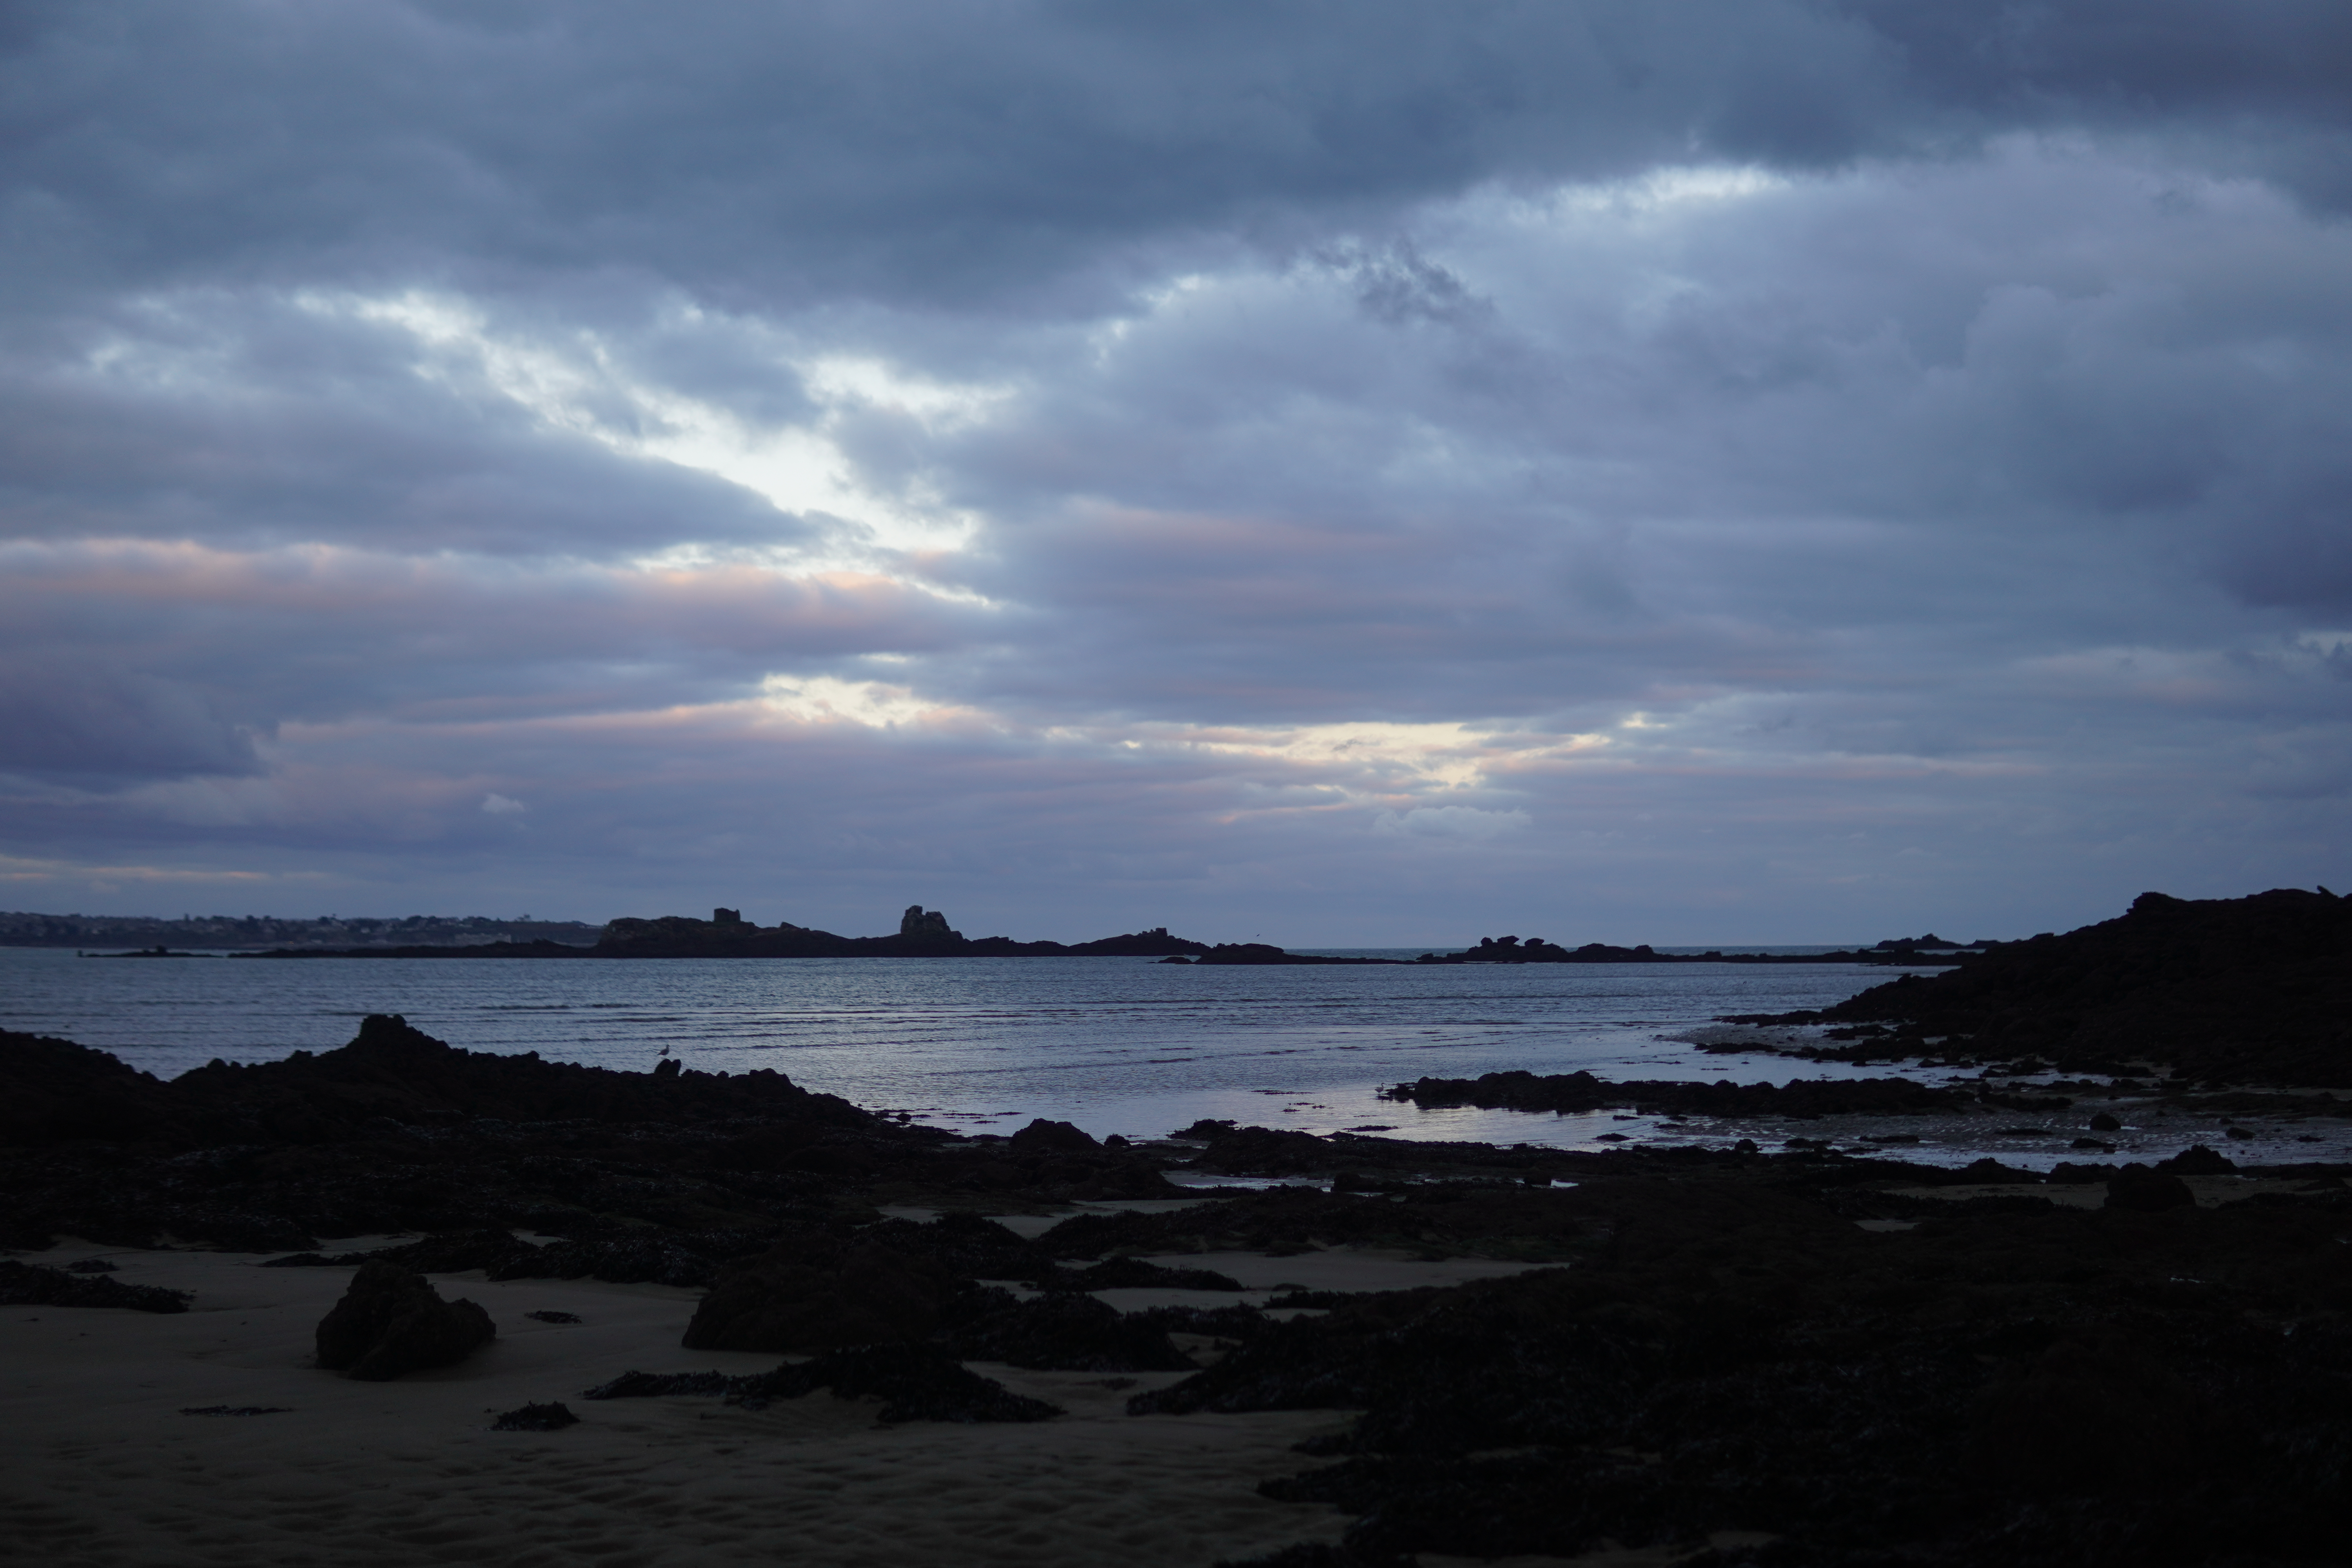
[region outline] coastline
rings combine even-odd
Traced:
[[[1960,1172],[1829,1150],[1628,1149],[1605,1153],[1351,1137],[1205,1121],[1146,1145],[1040,1121],[1009,1136],[959,1137],[880,1117],[769,1073],[626,1072],[457,1051],[388,1017],[338,1051],[156,1081],[78,1046],[6,1036],[7,1333],[0,1376],[21,1448],[9,1520],[23,1538],[79,1563],[242,1560],[292,1548],[355,1562],[412,1561],[417,1550],[503,1556],[790,1553],[809,1563],[1015,1562],[1386,1568],[1465,1558],[1573,1558],[1612,1544],[1721,1564],[1883,1557],[1887,1499],[1945,1563],[2105,1561],[2087,1542],[2206,1540],[2294,1551],[2324,1535],[2310,1458],[2352,1438],[2340,1407],[2305,1397],[2351,1362],[2352,1264],[2323,1241],[2343,1226],[2352,1164],[2237,1171],[2210,1148],[2058,1184],[1988,1162]],[[359,1384],[310,1363],[310,1332],[366,1262],[488,1307],[498,1338],[453,1365]],[[874,1398],[807,1395],[730,1405],[722,1387],[817,1365],[839,1345],[974,1379],[1044,1415],[941,1422]],[[2103,1404],[2129,1395],[2135,1418],[2091,1453],[2051,1445],[2051,1411],[2079,1407],[2084,1354]],[[2198,1448],[2190,1523],[2161,1506],[2180,1486],[2171,1434],[2210,1430],[2226,1389],[2232,1436]],[[194,1292],[184,1310],[78,1305],[90,1279]],[[2073,1500],[2026,1559],[2002,1522],[2055,1485]],[[559,1405],[577,1421],[551,1431],[496,1432],[499,1413]]]
[[[1987,1011],[1986,969],[1962,968],[1838,1005],[1891,1019],[1871,1033],[1827,1018],[1716,1026],[1789,1062],[1858,1074],[1935,1049],[1943,1082],[1854,1076],[1777,1085],[1511,1073],[1393,1086],[1415,1107],[1454,1100],[1682,1128],[1679,1145],[1623,1134],[1607,1151],[1309,1131],[1205,1118],[1158,1139],[1100,1138],[1062,1121],[961,1136],[810,1090],[776,1071],[625,1070],[458,1049],[382,1015],[337,1049],[157,1079],[68,1041],[0,1035],[2,1383],[34,1455],[10,1503],[21,1535],[76,1562],[139,1563],[174,1540],[222,1562],[331,1543],[339,1560],[396,1562],[396,1553],[793,1554],[811,1563],[1101,1561],[1260,1568],[1373,1568],[1633,1553],[1710,1568],[2323,1559],[2352,1426],[2338,1391],[2352,1373],[2352,1161],[2309,1158],[2296,1127],[2352,1121],[2326,1084],[2291,1094],[2263,1072],[2331,1049],[2327,1038],[2266,1033],[2232,1055],[2201,1036],[2192,1072],[2151,1056],[2087,1066],[1915,1027],[1955,994]],[[444,1342],[393,1383],[341,1379],[310,1358],[312,1328],[388,1281],[439,1312],[495,1321],[491,1343]],[[2043,1173],[1990,1157],[1938,1166],[1898,1133],[1818,1135],[2017,1115],[2081,1155]],[[2025,956],[2027,983],[2066,973],[2067,938]],[[2151,908],[2163,931],[2247,911]],[[1707,1142],[1741,1118],[1782,1136]],[[2105,1015],[2083,1006],[2069,1026],[2095,1041]]]

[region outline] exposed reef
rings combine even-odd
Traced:
[[[1424,952],[1412,962],[1423,964],[1627,963],[1717,963],[1761,964],[1848,963],[1935,965],[1956,962],[1953,954],[1934,937],[1890,940],[1867,949],[1830,951],[1795,954],[1710,951],[1699,953],[1660,953],[1646,943],[1630,947],[1591,942],[1570,950],[1539,937],[1483,937],[1477,945],[1454,953]]]
[[[1390,959],[1291,953],[1277,946],[1255,942],[1241,943],[1221,943],[1200,953],[1192,962],[1197,964],[1212,964],[1321,966],[1379,965],[1402,962]]]
[[[1974,1097],[1953,1089],[1931,1088],[1905,1079],[1793,1080],[1784,1085],[1654,1081],[1606,1082],[1588,1071],[1540,1076],[1523,1071],[1487,1073],[1475,1079],[1425,1078],[1393,1087],[1383,1097],[1429,1107],[1461,1105],[1573,1113],[1621,1107],[1644,1113],[1715,1117],[1784,1116],[1807,1119],[1829,1115],[1915,1115],[1969,1109]]]

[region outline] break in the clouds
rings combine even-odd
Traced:
[[[2352,25],[2335,4],[1459,4],[270,5],[19,5],[1,28],[0,879],[21,908],[553,910],[587,919],[711,906],[865,932],[919,900],[971,931],[1076,938],[1164,922],[1205,937],[1416,943],[1503,931],[1652,942],[2016,934],[2100,916],[2147,886],[2197,895],[2352,876]]]

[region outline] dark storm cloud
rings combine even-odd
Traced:
[[[1540,710],[1563,689],[1602,700],[1641,694],[1652,682],[1820,680],[1836,631],[1873,629],[1927,665],[2091,642],[2238,634],[2228,597],[2344,615],[2329,507],[2343,508],[2352,259],[2344,237],[2253,191],[2220,189],[2201,217],[2150,191],[2142,170],[2023,152],[1927,176],[1703,202],[1631,247],[1600,217],[1517,233],[1452,216],[1452,264],[1472,273],[1487,310],[1471,325],[1366,331],[1352,309],[1353,274],[1264,276],[1192,294],[1128,333],[1112,371],[1066,367],[1032,418],[978,430],[957,468],[1003,517],[992,589],[1047,595],[1103,640],[1186,647],[1190,658],[1129,680],[1126,693],[1228,683],[1289,718],[1326,709],[1338,684],[1391,716],[1459,710],[1468,691],[1496,715]],[[1622,296],[1664,268],[1679,290],[1632,316]],[[1074,684],[1100,665],[1076,659],[1049,673]]]
[[[2347,102],[2345,14],[2331,4],[1799,5],[1781,0],[1587,4],[938,4],[875,0],[851,7],[669,4],[49,6],[26,14],[5,67],[11,247],[58,289],[408,273],[436,268],[514,289],[538,274],[646,271],[720,294],[790,304],[809,289],[956,298],[1067,270],[1107,245],[1170,234],[1251,233],[1279,243],[1495,177],[1607,177],[1669,158],[1816,165],[1943,144],[2009,127],[2090,121],[2174,128],[2249,119],[2288,139],[2336,130]]]
[[[920,4],[15,7],[0,42],[0,792],[26,885],[139,887],[241,867],[308,898],[323,876],[419,907],[465,893],[593,915],[724,901],[857,931],[919,900],[978,930],[1084,937],[1142,918],[1223,936],[1450,941],[1496,920],[1557,938],[1721,939],[2095,919],[2147,885],[2224,893],[2341,859],[2352,592],[2352,247],[2346,13],[2336,5],[2057,4]]]

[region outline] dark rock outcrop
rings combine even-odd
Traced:
[[[1039,1118],[1013,1133],[1009,1140],[1011,1147],[1018,1152],[1085,1154],[1098,1152],[1103,1145],[1070,1122],[1052,1121]]]
[[[636,1073],[541,1060],[537,1054],[506,1055],[464,1051],[416,1030],[397,1016],[370,1016],[348,1046],[318,1055],[300,1050],[281,1060],[250,1066],[212,1062],[165,1085],[170,1100],[224,1131],[242,1127],[260,1140],[299,1142],[348,1138],[366,1131],[373,1117],[409,1123],[455,1116],[526,1121],[579,1118],[680,1123],[760,1113],[847,1126],[863,1124],[870,1119],[836,1097],[812,1094],[770,1069],[732,1076],[700,1072]]]
[[[498,1415],[492,1424],[491,1430],[543,1432],[559,1430],[579,1423],[580,1418],[562,1402],[529,1404]]]
[[[1138,1148],[955,1135],[861,1110],[835,1097],[807,1092],[779,1073],[627,1072],[456,1049],[390,1016],[371,1016],[344,1048],[242,1068],[217,1063],[163,1084],[130,1070],[110,1056],[58,1040],[0,1056],[0,1104],[31,1107],[0,1151],[0,1246],[38,1250],[66,1234],[120,1247],[153,1246],[166,1235],[247,1251],[318,1254],[320,1237],[409,1231],[431,1234],[385,1255],[425,1272],[482,1267],[497,1278],[583,1278],[706,1286],[725,1262],[773,1246],[781,1229],[874,1215],[854,1197],[841,1212],[835,1194],[887,1186],[896,1203],[949,1194],[1012,1205],[1174,1195],[1153,1154]],[[129,1109],[93,1120],[86,1108],[115,1091]],[[540,1247],[514,1240],[516,1228],[565,1237]],[[283,1266],[328,1261],[291,1256]]]
[[[902,916],[898,934],[903,941],[918,943],[933,942],[947,943],[963,941],[961,933],[950,930],[943,911],[925,910],[919,904],[908,908]]]
[[[360,1267],[344,1296],[320,1322],[315,1333],[318,1365],[362,1381],[389,1381],[408,1373],[457,1364],[495,1339],[496,1329],[487,1311],[468,1299],[446,1302],[422,1276],[388,1263],[374,1260]]]
[[[1192,963],[1209,965],[1318,966],[1352,966],[1392,964],[1402,961],[1378,958],[1298,954],[1271,944],[1255,942],[1239,943],[1220,943],[1199,954]]]
[[[129,1285],[102,1275],[92,1277],[58,1268],[0,1259],[0,1305],[118,1308],[153,1313],[179,1313],[188,1311],[192,1293],[154,1287]]]
[[[1339,1546],[1271,1554],[1255,1562],[1398,1568],[1420,1556],[1577,1558],[1613,1543],[1706,1564],[2063,1568],[2086,1563],[2294,1563],[2337,1555],[2337,1491],[2352,1446],[2341,1381],[2351,1373],[2352,1250],[2333,1242],[2343,1210],[2242,1205],[2153,1214],[2050,1206],[1954,1214],[1898,1232],[1865,1232],[1822,1211],[1865,1196],[1858,1188],[1770,1191],[1697,1173],[1666,1181],[1592,1180],[1554,1205],[1606,1224],[1611,1243],[1574,1267],[1460,1287],[1334,1300],[1327,1316],[1268,1325],[1200,1374],[1130,1402],[1138,1411],[1359,1410],[1364,1415],[1301,1448],[1339,1461],[1261,1485],[1270,1499],[1328,1503],[1349,1521]]]
[[[2206,1145],[2196,1144],[2159,1163],[2155,1169],[2179,1175],[2221,1175],[2236,1173],[2240,1168],[2235,1163]]]
[[[1012,1393],[994,1381],[978,1375],[936,1347],[910,1343],[852,1346],[766,1373],[732,1377],[718,1373],[660,1374],[629,1372],[583,1393],[591,1400],[639,1397],[720,1396],[729,1404],[758,1410],[776,1399],[793,1399],[828,1386],[840,1398],[880,1398],[884,1403],[877,1416],[884,1423],[926,1420],[967,1423],[1046,1421],[1064,1413],[1056,1406]]]
[[[100,1140],[126,1143],[184,1137],[187,1112],[164,1083],[110,1055],[60,1039],[0,1030],[0,1144],[34,1144],[68,1140]]]
[[[2322,892],[2277,889],[2237,900],[2188,900],[2146,892],[2119,918],[2065,933],[2000,944],[1932,979],[1906,975],[1820,1012],[1761,1016],[1752,1022],[1887,1022],[1914,1041],[1942,1036],[1935,1052],[1950,1058],[1996,1061],[2031,1053],[2054,1060],[2063,1071],[2099,1070],[2095,1064],[2153,1060],[2198,1079],[2352,1087],[2352,901]]]
[[[1099,939],[1069,945],[1070,954],[1085,956],[1156,956],[1202,952],[1208,951],[1208,944],[1171,935],[1164,926],[1147,931]]]
[[[686,1348],[740,1351],[811,1352],[858,1344],[926,1340],[942,1328],[959,1281],[934,1262],[868,1244],[831,1261],[813,1262],[802,1248],[782,1249],[740,1265],[720,1279],[698,1307],[681,1342]]]

